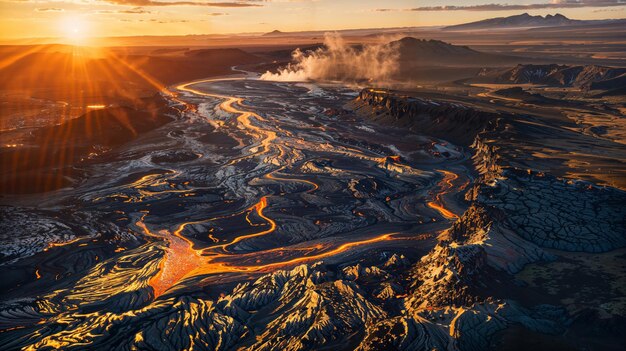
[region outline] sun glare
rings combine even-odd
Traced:
[[[89,36],[89,23],[84,17],[80,16],[74,16],[70,17],[63,17],[60,21],[60,25],[63,35],[68,42],[69,43],[75,45],[83,45],[86,41]]]

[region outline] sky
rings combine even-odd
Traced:
[[[571,18],[582,19],[626,18],[626,0],[504,0],[469,0],[465,1],[433,0],[389,0],[383,1],[361,0],[240,0],[228,1],[180,0],[0,0],[0,41],[22,38],[78,38],[120,36],[210,34],[268,32],[273,30],[290,31],[325,30],[449,25],[496,17],[508,16],[527,12],[533,15],[561,13]]]

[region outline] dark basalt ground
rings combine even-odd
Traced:
[[[122,106],[90,111],[81,116],[57,125],[48,126],[36,129],[21,138],[22,146],[13,148],[1,147],[0,152],[0,167],[4,170],[12,170],[3,173],[0,179],[0,194],[25,194],[40,193],[71,186],[78,180],[86,175],[82,167],[97,157],[136,138],[140,135],[159,127],[171,121],[175,110],[168,108],[167,101],[157,93],[154,97],[143,99],[134,107]]]
[[[358,92],[339,87],[243,80],[220,80],[194,84],[195,94],[179,86],[179,118],[115,148],[102,163],[96,159],[84,168],[89,177],[72,188],[49,193],[45,198],[4,198],[1,270],[11,281],[1,286],[0,341],[1,349],[220,350],[277,350],[344,349],[375,350],[596,349],[619,349],[625,314],[624,287],[625,206],[623,144],[591,134],[559,111],[474,97],[365,90]]]
[[[620,268],[626,264],[622,251],[626,243],[626,196],[621,181],[614,182],[619,188],[599,185],[595,174],[584,173],[596,165],[610,162],[617,166],[606,169],[610,173],[623,171],[624,149],[622,145],[610,140],[593,138],[573,127],[567,116],[554,113],[543,118],[526,113],[515,113],[522,108],[505,105],[494,114],[492,110],[485,112],[479,103],[464,106],[461,115],[485,118],[484,129],[476,135],[470,147],[478,176],[464,196],[471,206],[452,227],[440,236],[441,243],[416,265],[412,274],[412,291],[405,305],[421,316],[426,311],[455,307],[472,320],[460,322],[458,313],[449,327],[459,349],[483,349],[490,345],[498,349],[620,349],[620,331],[624,326],[624,275]],[[355,105],[363,112],[375,115],[377,119],[408,126],[414,130],[439,128],[446,130],[451,122],[441,115],[456,103],[427,100],[364,89]],[[496,303],[503,324],[485,322],[494,318],[490,311]],[[521,305],[532,310],[516,311],[510,316],[502,303],[507,303],[515,309]],[[458,327],[473,329],[470,333],[456,335],[452,330],[455,321]],[[396,347],[402,332],[379,346]],[[586,147],[587,163],[575,162]],[[543,314],[541,325],[531,321],[535,313]],[[419,349],[446,346],[434,344],[420,344]],[[561,165],[553,161],[566,154]],[[592,182],[579,179],[581,173]],[[526,315],[526,321],[518,320],[520,315]],[[608,262],[604,266],[590,262]]]

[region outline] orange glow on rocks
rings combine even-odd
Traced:
[[[448,209],[444,207],[444,203],[442,198],[445,194],[449,193],[454,186],[453,181],[459,177],[454,173],[443,170],[437,170],[445,175],[440,183],[441,191],[435,195],[435,200],[427,203],[427,206],[438,211],[441,215],[448,219],[455,220],[459,218],[456,214],[452,212]]]

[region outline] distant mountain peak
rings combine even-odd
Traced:
[[[271,36],[282,35],[286,33],[279,31],[281,30],[273,30],[273,31],[263,34],[263,36]]]
[[[553,14],[547,14],[545,17],[540,15],[534,16],[527,13],[522,13],[522,14],[505,17],[500,17],[462,24],[445,27],[444,30],[471,30],[494,29],[513,28],[536,27],[547,27],[568,25],[580,22],[579,21],[570,19],[559,13]]]
[[[557,13],[553,15],[549,14],[544,17],[547,18],[559,18],[568,20],[570,19],[565,16],[559,13]]]
[[[460,50],[470,52],[468,51],[475,52],[466,46],[460,46],[451,44],[440,40],[432,39],[420,39],[413,37],[403,37],[403,38],[391,43],[392,44],[399,44],[403,48],[407,49],[432,50],[436,49],[441,50],[441,49],[448,50]]]

